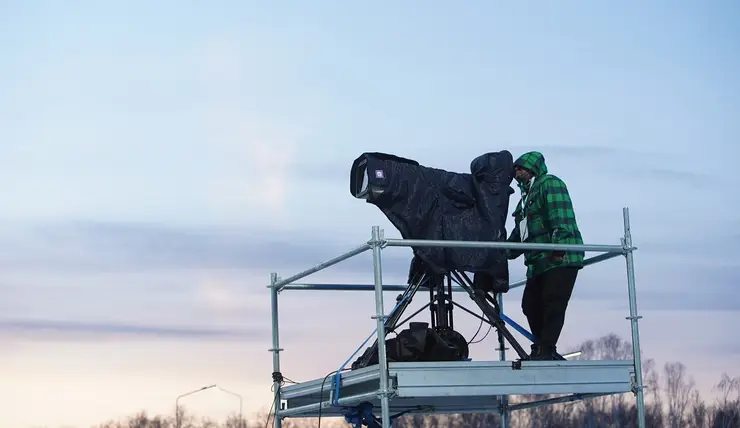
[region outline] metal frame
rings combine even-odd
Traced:
[[[275,400],[273,407],[275,428],[282,428],[282,419],[287,417],[340,416],[339,408],[364,403],[380,406],[382,428],[391,428],[391,412],[409,408],[424,402],[429,404],[417,408],[416,413],[475,413],[496,411],[501,415],[503,427],[509,427],[509,413],[515,410],[631,391],[636,395],[638,427],[645,428],[645,415],[641,355],[636,296],[632,238],[628,207],[623,209],[624,233],[620,245],[568,245],[525,243],[385,239],[379,226],[373,226],[371,240],[348,252],[283,280],[275,273],[271,273],[272,339],[273,373]],[[431,247],[516,249],[521,250],[602,252],[597,256],[585,260],[587,266],[622,255],[626,261],[627,276],[633,356],[632,360],[618,361],[523,361],[519,364],[507,362],[504,346],[498,347],[500,362],[387,363],[385,340],[378,340],[379,364],[342,374],[331,374],[324,378],[282,388],[279,339],[278,294],[284,290],[374,290],[376,305],[376,332],[378,338],[385,338],[383,291],[405,291],[406,285],[382,285],[382,251],[386,247]],[[334,284],[294,284],[298,280],[369,250],[373,251],[374,285]],[[508,396],[519,394],[569,394],[564,396],[528,403],[508,405]],[[524,286],[526,280],[511,284],[510,288]],[[282,402],[285,398],[290,408],[284,410]],[[453,292],[464,291],[459,287],[453,287]],[[431,376],[440,381],[427,381]],[[343,392],[341,399],[338,393],[341,386]],[[503,298],[499,300],[503,310]]]

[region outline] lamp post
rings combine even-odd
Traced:
[[[189,392],[179,395],[176,399],[176,424],[177,428],[181,428],[181,418],[179,408],[179,400],[184,397],[190,395],[212,388],[216,388],[223,392],[234,396],[239,399],[239,427],[244,428],[243,413],[243,400],[242,396],[234,392],[225,389],[221,387],[216,384],[211,384]]]
[[[216,387],[218,385],[212,384],[213,385],[208,385],[192,391],[179,395],[176,399],[176,424],[177,428],[181,428],[181,417],[179,407],[179,400],[184,397],[190,395],[200,392],[204,390]]]
[[[239,400],[239,427],[244,428],[244,423],[242,414],[243,402],[242,396],[234,392],[225,389],[219,386],[216,386],[217,389],[221,390],[221,391],[234,396],[238,398]]]

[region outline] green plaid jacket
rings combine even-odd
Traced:
[[[571,199],[566,185],[560,178],[548,173],[543,154],[536,152],[528,152],[518,158],[514,164],[530,170],[536,176],[530,190],[530,183],[519,183],[519,187],[527,202],[524,208],[520,199],[514,211],[515,226],[508,239],[509,242],[522,242],[519,225],[526,215],[528,235],[525,242],[537,243],[584,244],[578,227]],[[527,270],[527,278],[543,273],[555,267],[565,266],[583,267],[584,252],[558,252],[564,255],[562,261],[556,261],[553,257],[553,252],[547,252],[508,250],[507,255],[509,259],[515,259],[524,253]]]

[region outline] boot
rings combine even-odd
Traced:
[[[530,360],[535,358],[534,357],[539,353],[539,349],[538,345],[533,343],[532,345],[531,343],[531,351],[529,355]]]
[[[546,361],[555,360],[556,347],[552,346],[537,346],[537,352],[533,353],[531,360],[542,361]]]

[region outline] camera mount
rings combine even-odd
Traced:
[[[421,361],[458,360],[468,359],[469,343],[460,333],[454,330],[453,310],[455,306],[488,324],[498,332],[500,345],[504,347],[506,341],[518,355],[520,360],[529,360],[530,356],[512,334],[501,316],[501,309],[496,298],[498,293],[492,293],[481,287],[482,281],[471,280],[465,272],[452,271],[446,274],[434,274],[419,258],[413,257],[410,267],[408,285],[405,291],[396,298],[397,306],[384,322],[386,334],[397,331],[401,326],[429,307],[431,319],[431,328],[436,334],[437,343],[441,342],[445,349],[454,348],[456,352],[445,352],[443,357],[428,346],[422,355],[416,354],[415,358]],[[461,287],[483,312],[483,318],[452,300],[452,286],[453,282]],[[421,287],[429,289],[429,302],[403,320],[400,319]],[[377,363],[377,352],[378,338],[352,365],[353,370]],[[411,323],[412,330],[419,327],[419,323]],[[388,356],[392,360],[394,356]]]

